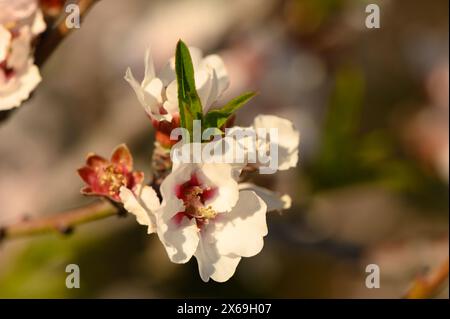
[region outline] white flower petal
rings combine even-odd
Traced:
[[[31,28],[33,35],[37,35],[45,31],[46,27],[46,24],[44,20],[43,14],[41,10],[37,10]]]
[[[134,77],[129,67],[126,72],[125,79],[130,85],[134,90],[139,102],[144,108],[148,115],[158,120],[161,119],[167,119],[171,120],[171,114],[166,114],[164,115],[160,114],[160,108],[162,100],[162,82],[157,78],[155,78],[149,82],[145,88],[140,85]]]
[[[146,101],[146,103],[153,106],[152,111],[155,113],[159,113],[159,108],[158,110],[157,106],[162,104],[162,95],[163,85],[160,79],[158,78],[154,78],[148,82],[146,86],[143,86],[144,91],[149,95],[145,95]]]
[[[207,239],[201,238],[196,252],[194,256],[196,257],[199,271],[201,278],[204,282],[208,282],[210,278],[218,282],[224,282],[231,278],[235,272],[236,268],[242,258],[238,256],[227,256],[219,255],[216,248],[214,244],[210,243]]]
[[[155,73],[154,64],[150,48],[149,47],[146,51],[145,60],[145,67],[144,78],[142,82],[141,86],[145,88],[155,77]]]
[[[217,76],[218,90],[218,92],[216,96],[216,99],[221,96],[222,93],[228,88],[230,83],[228,74],[223,61],[221,57],[215,54],[207,56],[206,56],[202,62],[202,64],[212,69],[213,69]]]
[[[297,165],[298,159],[298,150],[300,139],[300,133],[294,127],[292,122],[286,119],[271,115],[258,115],[254,121],[254,129],[263,128],[269,129],[274,128],[278,129],[278,170],[286,170]]]
[[[14,81],[13,88],[8,88],[5,92],[1,86],[0,89],[0,110],[5,110],[20,106],[23,101],[27,99],[31,93],[41,81],[41,77],[39,73],[39,69],[33,64],[31,59],[28,60],[28,66],[24,72],[24,73],[14,78],[9,80],[10,82]]]
[[[238,185],[240,190],[249,190],[253,191],[266,203],[268,212],[275,211],[279,211],[291,208],[292,200],[290,196],[286,194],[280,196],[276,193],[268,189],[255,185],[251,183],[242,183]]]
[[[213,233],[217,241],[216,245],[218,252],[222,255],[235,255],[245,257],[250,257],[259,253],[263,247],[264,243],[263,238],[268,233],[266,221],[266,217],[267,207],[263,200],[252,191],[245,190],[240,192],[239,200],[231,212],[217,215],[212,227],[214,227]]]
[[[185,263],[190,260],[190,259],[197,249],[199,237],[198,227],[194,218],[190,219],[188,217],[181,215],[182,217],[174,216],[168,220],[166,215],[158,219],[157,233],[161,241],[165,247],[167,253],[171,261],[175,263]]]
[[[183,201],[177,197],[176,190],[178,186],[190,180],[192,175],[199,167],[195,164],[180,165],[169,174],[162,183],[160,188],[163,200],[160,210],[158,210],[158,223],[157,225],[159,238],[163,243],[172,262],[179,263],[185,263],[191,258],[197,248],[199,238],[198,229],[195,218],[190,219],[182,214],[185,209]]]
[[[135,78],[130,68],[127,68],[126,73],[124,78],[130,85],[133,89],[138,99],[139,103],[143,106],[145,106],[144,93],[139,83]]]
[[[125,187],[121,186],[119,195],[125,209],[136,216],[137,221],[139,224],[149,226],[151,223],[150,218],[147,212],[143,206],[139,202],[132,191]]]
[[[238,200],[239,196],[239,190],[237,181],[234,179],[235,175],[232,166],[228,164],[216,163],[218,164],[210,163],[212,164],[207,163],[202,165],[198,175],[199,179],[209,185],[216,187],[217,191],[214,197],[206,201],[204,205],[211,206],[216,212],[230,212]]]
[[[201,101],[203,109],[203,112],[206,112],[209,108],[210,105],[207,104],[210,94],[211,94],[212,82],[211,74],[205,70],[199,70],[194,73],[196,87],[198,95]]]
[[[9,49],[11,38],[11,33],[5,28],[0,24],[0,62],[6,59],[7,54]]]
[[[175,61],[175,57],[172,57],[163,68],[159,73],[159,77],[163,83],[165,87],[169,85],[171,82],[176,81]]]
[[[193,47],[192,46],[188,48],[190,53],[191,58],[194,69],[195,72],[196,70],[196,68],[199,67],[202,61],[203,55],[202,51],[199,48]]]
[[[160,206],[158,197],[152,187],[148,186],[145,186],[140,190],[137,191],[140,192],[140,199],[138,199],[132,191],[126,187],[122,186],[119,195],[125,209],[132,214],[136,216],[137,222],[142,225],[148,226],[148,234],[156,232],[156,217],[155,212]]]
[[[198,166],[195,164],[184,164],[176,167],[164,180],[161,184],[160,189],[163,200],[162,207],[163,205],[165,213],[164,215],[167,220],[171,219],[175,214],[181,211],[184,211],[184,205],[182,200],[177,198],[176,194],[176,190],[177,186],[182,184],[190,180],[193,173]]]
[[[142,202],[143,202],[147,209],[147,210],[155,212],[156,210],[160,208],[160,202],[158,197],[154,189],[150,186],[145,185],[142,189],[140,194],[140,198]]]
[[[167,87],[165,92],[166,96],[166,102],[164,102],[164,109],[170,114],[175,114],[179,112],[178,103],[178,90],[177,81],[173,80]]]
[[[217,102],[218,96],[218,87],[219,85],[217,75],[215,71],[213,69],[211,77],[211,85],[210,90],[207,101],[206,102],[204,106],[203,104],[203,112],[206,113],[207,113],[209,109],[216,100]]]

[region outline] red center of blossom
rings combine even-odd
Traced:
[[[99,175],[99,182],[101,186],[106,187],[108,192],[110,196],[114,196],[118,193],[121,186],[127,186],[127,182],[126,173],[122,167],[113,164],[109,164]]]
[[[190,219],[195,218],[199,229],[204,224],[208,222],[208,220],[214,218],[217,214],[212,208],[211,206],[206,206],[207,201],[215,196],[217,192],[217,188],[207,186],[199,180],[195,173],[191,176],[190,180],[182,184],[176,186],[175,190],[176,196],[184,202],[185,210],[176,214],[174,218],[177,223],[180,223],[184,215]]]
[[[6,60],[2,62],[0,62],[0,70],[2,70],[5,75],[6,80],[8,80],[14,76],[14,72],[15,73],[13,68],[9,68],[7,65]]]

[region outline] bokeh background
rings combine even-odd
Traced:
[[[366,29],[365,24],[367,1],[351,0],[151,0],[102,0],[89,13],[80,28],[66,39],[42,69],[43,81],[31,100],[0,125],[0,225],[12,223],[28,216],[35,217],[53,213],[92,202],[78,193],[82,183],[76,173],[90,150],[107,156],[116,145],[125,141],[134,154],[137,168],[150,175],[150,158],[153,147],[153,129],[129,86],[122,78],[129,65],[139,77],[143,74],[144,50],[151,44],[158,69],[174,52],[176,42],[180,37],[189,44],[223,56],[231,78],[231,86],[224,98],[228,99],[248,90],[257,90],[260,94],[238,114],[237,123],[247,126],[258,113],[274,114],[291,119],[301,132],[300,161],[298,169],[258,178],[258,183],[293,197],[293,207],[286,212],[268,214],[269,233],[262,252],[255,257],[242,259],[234,278],[223,284],[201,282],[194,258],[186,265],[171,264],[157,236],[151,236],[129,216],[125,218],[114,217],[79,227],[69,236],[54,234],[0,243],[0,297],[48,298],[221,297],[330,298],[400,298],[418,275],[432,270],[448,257],[449,99],[448,0],[372,0],[381,7],[381,29]],[[67,289],[65,267],[72,262],[81,267],[81,289]],[[366,289],[367,264],[378,264],[381,270],[381,288]],[[448,298],[448,282],[438,296]]]

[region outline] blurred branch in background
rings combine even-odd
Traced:
[[[73,29],[68,27],[66,24],[66,20],[70,13],[63,10],[60,15],[56,20],[54,25],[49,26],[46,31],[40,39],[35,51],[35,63],[40,67],[44,64],[65,37],[70,34]],[[80,18],[82,19],[93,5],[100,0],[78,0],[73,2],[68,1],[67,4],[72,3],[78,5],[80,12]]]
[[[449,275],[449,260],[447,256],[447,259],[440,265],[430,274],[427,276],[420,275],[416,280],[405,296],[408,299],[422,299],[434,297],[439,291],[442,287]]]
[[[46,233],[53,232],[59,232],[63,234],[68,234],[72,232],[75,226],[97,220],[120,214],[120,210],[109,203],[105,201],[98,202],[98,201],[86,206],[60,213],[35,219],[26,219],[17,223],[8,226],[0,227],[0,240],[9,239]]]

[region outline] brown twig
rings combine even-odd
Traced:
[[[156,142],[152,155],[151,165],[153,174],[153,181],[151,186],[159,193],[159,186],[165,178],[169,173],[172,166],[172,163],[170,159],[170,151],[166,148],[162,147],[160,143]]]
[[[424,299],[433,297],[437,294],[449,275],[449,260],[447,256],[447,259],[438,267],[427,277],[423,276],[418,277],[413,284],[405,296],[406,299]]]
[[[73,29],[69,28],[66,24],[66,19],[70,13],[65,12],[64,10],[61,17],[58,19],[59,21],[56,25],[47,29],[40,39],[37,45],[35,52],[35,64],[40,67],[45,63],[61,42]],[[80,18],[82,19],[92,6],[100,0],[79,0],[74,2],[67,2],[70,3],[74,3],[78,5],[80,9]]]
[[[67,234],[71,232],[75,226],[119,214],[120,210],[108,202],[106,201],[98,201],[86,206],[60,213],[34,219],[28,219],[3,227],[0,226],[0,240],[16,238],[52,232],[57,232]]]

